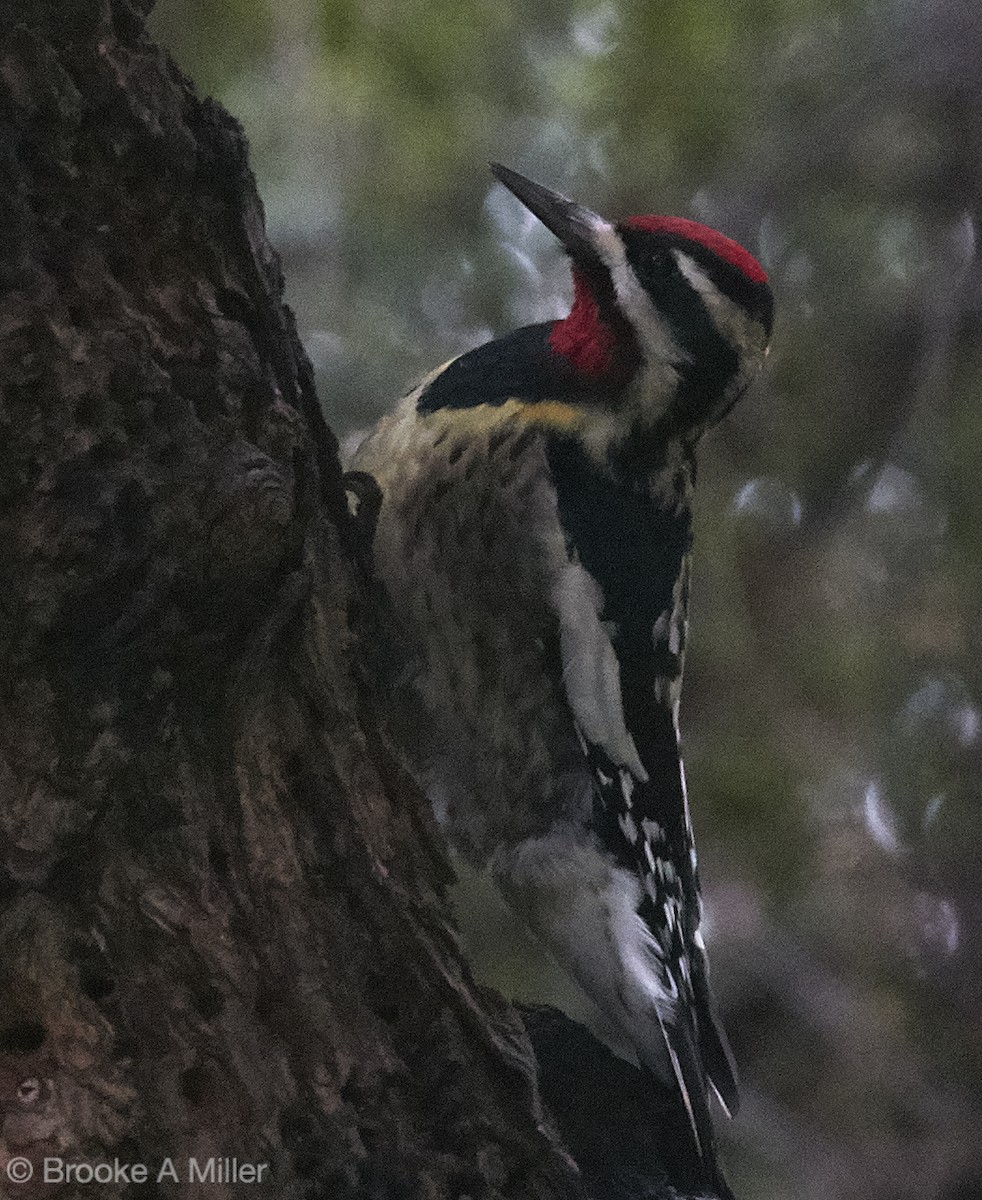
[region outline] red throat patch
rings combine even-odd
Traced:
[[[572,270],[574,289],[574,302],[570,313],[564,318],[555,322],[549,335],[549,345],[553,352],[565,358],[580,374],[593,378],[600,378],[611,368],[617,338],[613,330],[602,321],[596,300],[585,278],[575,266]]]
[[[702,245],[722,259],[741,270],[748,279],[755,283],[767,283],[768,276],[754,256],[732,239],[707,226],[685,218],[652,215],[631,217],[623,222],[625,226],[658,234],[679,236]]]

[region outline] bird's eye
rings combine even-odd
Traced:
[[[642,253],[629,256],[634,272],[642,286],[649,292],[661,293],[664,289],[678,273],[667,247],[656,245],[645,246]]]

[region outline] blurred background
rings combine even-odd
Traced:
[[[367,428],[425,370],[498,332],[565,312],[568,271],[550,236],[490,179],[485,162],[493,157],[612,216],[652,211],[696,217],[745,242],[771,272],[779,318],[767,376],[702,447],[691,642],[682,717],[716,988],[744,1080],[744,1109],[722,1133],[734,1189],[749,1200],[980,1200],[982,1196],[982,796],[982,266],[975,250],[982,195],[982,9],[977,0],[692,0],[655,4],[634,0],[481,0],[159,0],[151,27],[203,93],[215,95],[245,124],[272,234],[330,423],[343,440]],[[484,948],[523,991],[526,958],[494,939]]]

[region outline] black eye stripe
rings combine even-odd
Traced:
[[[674,235],[654,235],[649,232],[621,226],[620,232],[626,247],[628,261],[641,279],[646,270],[654,282],[661,269],[667,270],[671,267],[678,271],[678,266],[670,250],[678,249],[692,259],[705,273],[722,294],[744,309],[753,318],[761,323],[769,336],[773,321],[773,299],[769,286],[749,279],[739,267],[727,262],[699,243]],[[665,265],[653,274],[645,265],[646,260]]]
[[[627,261],[658,310],[670,322],[676,341],[695,358],[713,352],[715,343],[726,341],[719,332],[701,296],[685,276],[670,249],[664,245],[650,245],[632,246],[627,242]]]
[[[687,354],[688,361],[676,365],[681,379],[675,408],[690,421],[696,421],[703,412],[709,414],[739,370],[739,351],[718,329],[703,299],[684,275],[671,251],[672,243],[662,239],[654,240],[650,235],[627,230],[623,234],[627,250],[627,261],[660,313],[669,321],[674,339]]]
[[[762,324],[769,336],[773,321],[773,298],[769,285],[750,280],[740,268],[728,263],[697,243],[687,242],[683,239],[673,239],[670,243],[694,260],[705,272],[722,294],[747,311],[751,316]]]

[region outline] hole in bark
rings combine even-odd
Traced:
[[[98,444],[91,449],[88,455],[88,461],[94,470],[98,470],[115,466],[125,455],[127,447],[122,442],[108,440]]]
[[[113,507],[114,525],[131,546],[138,544],[142,547],[146,544],[148,526],[152,507],[150,499],[143,485],[138,480],[131,480],[121,490]]]
[[[201,1106],[208,1102],[214,1094],[214,1088],[210,1073],[204,1065],[199,1064],[185,1070],[180,1077],[180,1089],[185,1098],[194,1106]]]
[[[97,969],[87,969],[83,968],[80,974],[80,984],[82,992],[91,1000],[95,1002],[101,1001],[111,994],[115,987],[115,981],[106,973]]]
[[[21,1054],[33,1053],[40,1049],[47,1037],[47,1032],[44,1026],[37,1022],[21,1021],[8,1026],[0,1032],[0,1051],[8,1053]]]
[[[144,26],[143,21],[128,5],[116,2],[112,5],[113,18],[117,34],[121,42],[131,46],[137,44],[144,32]]]
[[[465,1197],[479,1195],[486,1192],[488,1182],[479,1172],[472,1170],[462,1170],[450,1178],[447,1182],[447,1194],[458,1197]]]
[[[82,425],[98,425],[102,422],[104,408],[101,398],[90,393],[81,398],[75,409],[75,420]]]
[[[275,995],[263,987],[260,981],[253,1009],[257,1018],[262,1024],[270,1024],[276,1012],[276,999]]]
[[[214,843],[210,843],[208,851],[208,859],[210,868],[213,873],[218,875],[225,876],[228,874],[229,864],[229,857],[227,851],[222,847]]]
[[[376,975],[367,979],[364,995],[373,1012],[385,1023],[392,1025],[397,1023],[401,1014],[404,996],[400,994],[392,979],[386,975]]]
[[[225,410],[223,398],[215,373],[193,363],[178,363],[171,368],[171,382],[177,393],[186,401],[190,402],[199,418],[206,421],[221,416]]]
[[[216,292],[215,299],[220,312],[231,320],[238,322],[250,329],[255,321],[255,309],[249,299],[228,288],[219,288]]]
[[[93,872],[99,869],[95,866],[95,856],[68,856],[57,864],[49,877],[48,894],[54,901],[75,902],[79,896],[88,894],[94,883]]]
[[[392,999],[382,999],[375,1002],[372,1007],[377,1016],[385,1023],[391,1025],[395,1025],[398,1021],[400,1014],[400,1007],[399,1003]]]
[[[141,1046],[136,1037],[132,1036],[122,1035],[117,1038],[115,1048],[121,1059],[132,1058],[138,1058],[142,1051]]]
[[[219,989],[213,986],[208,986],[193,994],[193,1002],[199,1014],[206,1020],[212,1020],[221,1014],[224,1009],[226,1001],[224,996]]]
[[[284,1147],[290,1154],[297,1176],[309,1178],[316,1175],[322,1166],[325,1157],[319,1131],[312,1117],[297,1105],[284,1109],[280,1119],[280,1132]]]
[[[982,1194],[982,1169],[970,1168],[967,1172],[950,1181],[941,1194],[942,1200],[972,1200]]]
[[[106,482],[101,473],[93,469],[88,458],[62,463],[57,469],[54,495],[61,501],[77,509],[95,509],[101,502]]]
[[[169,390],[158,395],[154,401],[153,410],[153,418],[156,424],[164,428],[179,424],[187,420],[190,415],[190,406],[184,397],[173,391]],[[183,451],[181,445],[165,442],[155,460],[163,464],[180,461]]]

